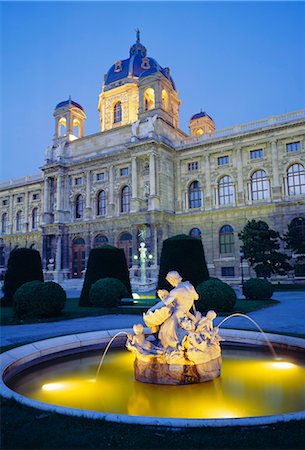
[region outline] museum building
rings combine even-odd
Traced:
[[[86,116],[84,108],[70,98],[58,104],[54,112],[54,140],[45,152],[45,161],[40,174],[0,183],[1,236],[0,241],[0,270],[4,268],[11,250],[18,247],[37,248],[41,253],[45,270],[52,272],[57,280],[82,277],[90,249],[107,244],[123,248],[131,271],[136,270],[136,261],[140,240],[144,240],[151,255],[151,271],[157,270],[163,240],[173,235],[185,233],[202,239],[210,274],[232,282],[240,279],[242,266],[246,278],[251,274],[246,261],[241,266],[239,233],[249,219],[262,219],[283,236],[291,221],[305,216],[305,110],[298,111],[218,130],[212,118],[203,110],[192,116],[189,123],[190,136],[179,129],[179,109],[181,102],[169,68],[162,68],[155,59],[149,57],[137,34],[136,43],[131,47],[128,59],[116,60],[106,74],[98,102],[100,129],[97,133],[86,136],[84,130]]]

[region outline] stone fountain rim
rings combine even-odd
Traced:
[[[68,415],[96,419],[100,419],[111,422],[144,425],[181,428],[182,427],[197,427],[257,426],[305,419],[305,411],[301,411],[277,415],[236,418],[212,419],[162,418],[147,416],[131,416],[124,414],[105,413],[96,411],[71,408],[49,404],[28,398],[12,390],[5,384],[5,380],[28,367],[35,365],[41,360],[52,359],[64,354],[74,353],[78,348],[78,351],[87,351],[97,345],[107,344],[110,338],[120,331],[132,332],[132,329],[118,329],[93,332],[88,332],[62,336],[38,341],[12,349],[0,355],[0,369],[1,373],[0,386],[0,395],[6,398],[12,398],[24,405],[42,410]],[[220,333],[228,342],[235,344],[262,345],[264,338],[260,332],[230,329],[222,329]],[[305,352],[305,339],[298,338],[276,334],[265,334],[272,343],[283,350],[289,350],[299,352]],[[126,338],[120,335],[117,342],[122,345]],[[149,333],[149,329],[144,329],[144,332]]]

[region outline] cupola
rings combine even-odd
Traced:
[[[199,136],[204,134],[205,133],[210,133],[216,130],[215,124],[212,118],[205,112],[201,110],[199,113],[193,115],[191,118],[189,123],[190,133],[191,136]]]

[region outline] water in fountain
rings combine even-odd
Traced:
[[[102,366],[106,355],[112,343],[118,335],[125,334],[127,338],[128,336],[127,332],[123,331],[121,331],[117,333],[111,338],[104,351],[99,364],[98,367],[94,380],[96,381],[97,379]]]
[[[272,354],[275,359],[278,359],[277,355],[270,341],[262,329],[255,320],[245,314],[239,313],[234,313],[226,317],[219,323],[218,328],[220,328],[222,324],[226,322],[229,319],[235,317],[242,317],[247,319],[254,324],[257,328],[262,334]]]

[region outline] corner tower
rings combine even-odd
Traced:
[[[86,115],[82,106],[71,99],[71,95],[67,101],[63,101],[56,105],[54,113],[55,123],[54,137],[54,141],[63,140],[68,141],[72,141],[76,139],[84,136],[84,122],[86,118]]]
[[[138,30],[136,42],[130,49],[129,58],[122,60],[117,60],[111,67],[105,76],[102,91],[99,97],[98,110],[100,114],[100,131],[105,131],[136,122],[138,120],[147,116],[153,116],[157,114],[177,129],[179,125],[179,107],[180,103],[174,82],[170,74],[169,68],[162,68],[155,59],[147,56],[147,51],[144,45],[140,41],[140,34]]]
[[[205,112],[201,110],[200,112],[192,116],[189,123],[190,133],[191,136],[199,136],[205,133],[210,133],[216,130],[215,124],[212,118]]]

